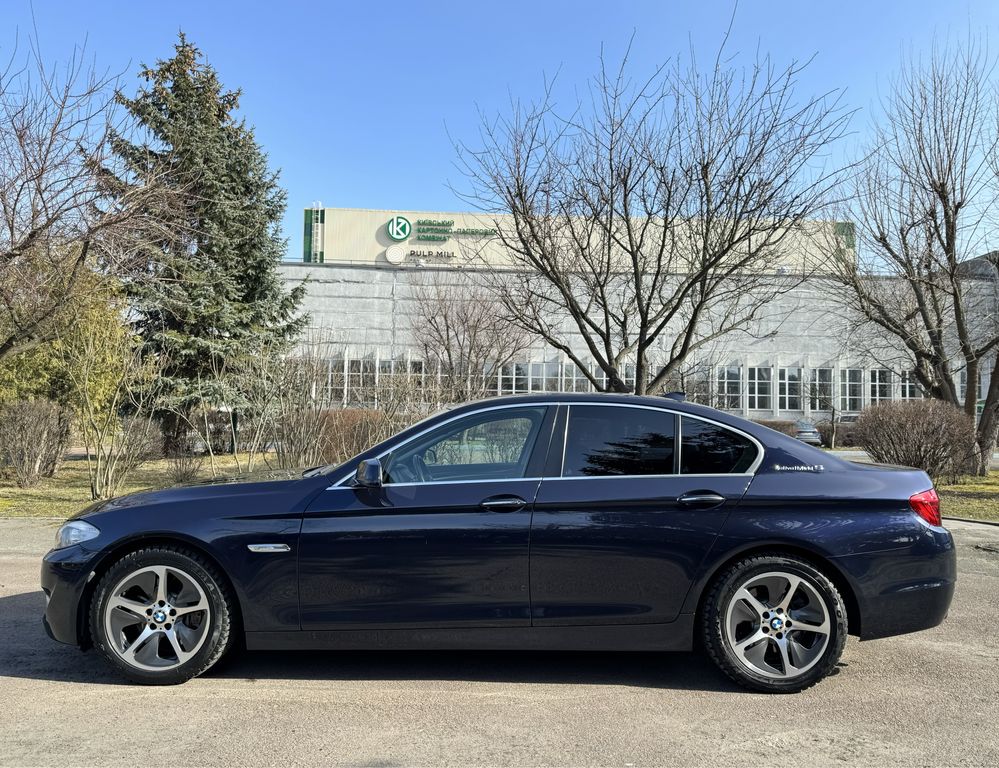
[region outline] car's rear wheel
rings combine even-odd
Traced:
[[[178,684],[202,673],[220,659],[232,643],[232,602],[224,580],[214,566],[196,554],[180,548],[158,547],[139,550],[125,555],[106,572],[99,582],[91,608],[91,632],[95,646],[116,669],[133,681],[148,684]]]
[[[714,580],[702,615],[705,646],[716,664],[732,679],[744,686],[764,692],[796,692],[815,684],[834,669],[842,653],[847,634],[846,610],[841,596],[833,583],[809,562],[792,556],[775,554],[750,557],[736,563]]]

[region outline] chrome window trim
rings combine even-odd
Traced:
[[[764,454],[764,446],[752,435],[740,429],[713,420],[709,418],[669,408],[665,403],[663,407],[633,403],[611,403],[595,401],[541,401],[543,402],[494,405],[456,415],[424,429],[403,442],[373,457],[379,459],[438,428],[463,418],[495,410],[537,407],[566,406],[566,414],[559,476],[535,478],[495,478],[480,480],[433,481],[425,483],[392,483],[385,487],[399,487],[481,482],[505,482],[523,480],[580,480],[652,478],[754,476],[762,463]],[[744,473],[721,473],[687,474],[673,473],[658,475],[615,475],[592,477],[563,477],[570,413],[573,405],[643,409],[669,413],[677,417],[677,435],[682,439],[681,422],[683,417],[695,419],[738,434],[751,441],[757,450],[756,459]],[[352,487],[342,485],[353,476],[352,472],[338,479],[324,490]],[[438,417],[436,413],[423,421]]]
[[[496,478],[465,480],[435,480],[424,482],[415,482],[393,483],[386,484],[382,487],[388,488],[392,488],[416,486],[431,486],[461,484],[472,484],[502,482],[506,483],[517,482],[527,482],[531,481],[538,482],[547,478],[537,477],[516,478]],[[335,488],[344,488],[353,489],[355,486],[335,486]]]
[[[450,418],[428,427],[414,435],[405,441],[373,457],[380,460],[390,453],[403,447],[438,428],[463,418],[480,414],[490,411],[517,408],[548,407],[561,404],[557,402],[537,402],[535,403],[505,404],[490,406],[472,411],[454,415]],[[340,485],[353,477],[354,473],[350,473],[332,483],[326,490],[330,490],[336,487],[345,487]],[[467,480],[461,481],[432,481],[428,483],[412,483],[407,485],[423,485],[456,482],[474,482]],[[496,478],[480,482],[490,482],[528,479],[526,478]],[[419,422],[415,426],[435,418],[440,414],[435,414]],[[399,483],[393,483],[386,486],[397,487],[404,485]]]

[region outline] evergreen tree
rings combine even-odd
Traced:
[[[237,358],[293,339],[306,320],[297,313],[305,288],[284,292],[276,268],[287,246],[279,225],[286,206],[286,195],[247,123],[236,116],[241,92],[225,90],[214,68],[204,62],[201,52],[181,34],[173,56],[139,72],[145,82],[133,99],[120,95],[119,102],[147,133],[140,145],[120,136],[113,137],[114,149],[135,176],[165,178],[180,201],[164,235],[143,239],[135,247],[146,264],[143,277],[128,286],[135,309],[137,329],[149,353],[166,358],[161,388],[174,416],[165,415],[164,432],[168,439],[182,427],[178,422],[200,405],[235,404],[232,392],[225,392],[219,372],[228,369]]]

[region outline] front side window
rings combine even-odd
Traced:
[[[569,411],[562,476],[567,477],[581,477],[661,475],[674,474],[675,432],[675,416],[671,412],[648,409],[606,406],[572,405]]]
[[[391,453],[383,462],[385,484],[523,478],[546,411],[545,406],[493,410],[472,415],[447,424]]]
[[[758,450],[751,440],[716,424],[688,417],[681,417],[681,437],[680,468],[681,474],[725,474],[746,472],[755,461]]]

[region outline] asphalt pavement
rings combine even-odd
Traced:
[[[746,692],[726,680],[701,654],[523,653],[245,653],[205,676],[178,687],[154,688],[123,683],[95,655],[52,643],[39,624],[44,602],[38,586],[39,558],[49,545],[57,522],[0,519],[0,765],[313,765],[635,765],[797,765],[999,765],[999,528],[951,522],[958,545],[960,578],[950,615],[943,625],[927,632],[861,644],[851,637],[837,673],[803,694],[774,696]]]

